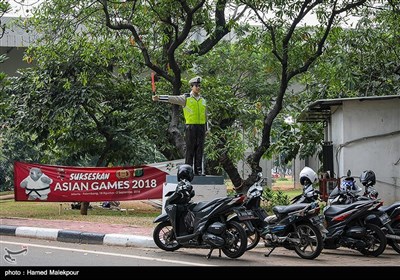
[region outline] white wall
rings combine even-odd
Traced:
[[[334,147],[335,170],[338,176],[345,176],[349,168],[353,175],[358,177],[363,170],[371,169],[375,172],[377,179],[376,188],[386,205],[400,200],[400,133],[400,98],[395,99],[381,100],[348,100],[343,102],[343,106],[336,108],[332,108],[332,130],[333,134],[332,139]]]
[[[343,130],[343,109],[340,105],[339,107],[332,107],[330,111],[334,112],[331,116],[331,126],[332,136],[331,140],[333,144],[333,150],[334,166],[335,178],[339,177],[343,175],[343,169],[344,168],[340,169],[340,163],[342,159],[342,154],[341,156],[339,145],[345,142],[344,139]]]

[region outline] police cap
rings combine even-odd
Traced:
[[[192,86],[193,84],[197,84],[201,83],[202,78],[199,76],[197,76],[193,78],[189,81],[190,86],[191,85]]]

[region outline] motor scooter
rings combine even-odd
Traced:
[[[219,256],[221,256],[221,250],[228,258],[237,258],[243,255],[246,250],[247,244],[247,236],[245,230],[238,222],[228,219],[235,214],[235,210],[242,207],[244,197],[240,196],[216,198],[210,201],[206,201],[195,203],[190,200],[195,194],[191,182],[193,175],[183,177],[179,175],[178,169],[178,183],[175,191],[171,191],[166,194],[167,199],[164,207],[165,212],[158,216],[154,221],[157,225],[153,232],[153,239],[156,245],[161,249],[167,251],[174,251],[182,247],[191,248],[205,248],[210,250],[206,257],[209,259],[214,249],[219,249]],[[186,168],[189,174],[194,174],[190,165],[183,165],[182,169]]]

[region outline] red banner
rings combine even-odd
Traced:
[[[162,187],[166,180],[167,173],[157,168],[150,166],[112,167],[111,168],[101,167],[78,167],[45,165],[14,162],[14,189],[16,201],[38,201],[61,202],[80,202],[85,201],[89,202],[104,201],[138,200],[151,199],[158,199],[162,198]]]

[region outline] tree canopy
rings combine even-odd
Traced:
[[[171,0],[126,1],[122,2],[99,0],[45,0],[33,13],[33,17],[22,22],[26,28],[33,29],[42,36],[27,52],[25,58],[33,67],[21,71],[20,77],[12,78],[4,98],[9,106],[2,111],[8,131],[1,134],[8,139],[19,135],[18,139],[3,147],[3,153],[9,160],[17,158],[11,153],[19,147],[25,146],[18,155],[26,158],[28,149],[34,144],[36,151],[34,159],[56,163],[105,165],[143,162],[181,158],[185,149],[181,109],[177,106],[159,106],[151,102],[150,72],[156,73],[157,93],[179,95],[187,90],[187,80],[195,74],[204,77],[203,93],[208,100],[211,125],[211,131],[206,140],[206,154],[212,174],[226,172],[238,192],[244,192],[255,181],[261,159],[280,152],[288,162],[298,155],[307,156],[319,151],[316,143],[322,143],[322,126],[318,124],[298,124],[295,119],[307,103],[316,99],[344,96],[388,94],[399,91],[399,30],[399,5],[398,1],[271,1],[231,1]],[[245,161],[251,172],[247,177],[241,177],[237,167],[238,160],[243,160],[245,150],[249,155]],[[358,25],[343,27],[351,15],[359,17]],[[307,25],[307,19],[312,13],[316,20],[315,25]],[[288,116],[294,121],[287,123]]]

